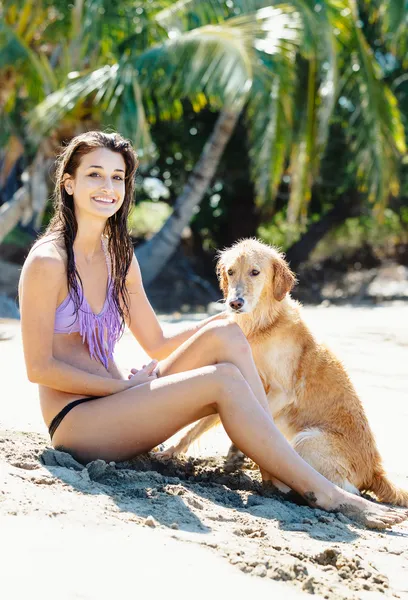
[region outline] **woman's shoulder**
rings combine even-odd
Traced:
[[[55,276],[64,275],[66,271],[66,252],[63,243],[54,235],[46,235],[35,242],[31,248],[24,263],[22,271],[22,275],[28,271],[42,272],[44,276],[51,273]]]
[[[44,259],[48,258],[53,259],[57,262],[61,262],[65,264],[67,259],[66,251],[64,243],[60,238],[53,234],[49,234],[38,239],[31,248],[27,258],[33,258]]]
[[[131,264],[130,264],[126,279],[128,285],[137,284],[141,284],[142,280],[140,267],[137,259],[135,253],[133,253]]]

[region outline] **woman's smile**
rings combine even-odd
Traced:
[[[116,200],[112,197],[108,197],[100,195],[94,196],[93,196],[90,198],[99,204],[101,204],[110,205],[115,204]]]

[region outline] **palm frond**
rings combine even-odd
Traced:
[[[280,182],[284,172],[291,145],[294,116],[294,95],[296,76],[294,61],[292,61],[292,69],[288,64],[282,65],[272,64],[269,58],[267,73],[271,72],[272,76],[266,77],[263,72],[257,72],[254,81],[246,112],[246,117],[250,146],[249,154],[252,180],[254,181],[256,192],[256,201],[264,216],[272,214],[275,200]]]
[[[226,3],[219,0],[209,0],[205,2],[201,0],[177,0],[156,14],[155,19],[170,35],[176,33],[180,34],[195,28],[211,24],[224,23],[230,15],[230,11]]]
[[[15,68],[21,68],[25,63],[30,65],[33,70],[33,76],[36,80],[37,85],[42,86],[42,79],[38,70],[38,60],[35,54],[24,40],[13,28],[8,25],[4,19],[0,19],[0,69],[12,66]]]
[[[385,0],[380,8],[380,12],[382,20],[383,31],[389,41],[391,51],[395,53],[402,61],[406,67],[408,60],[408,38],[407,34],[408,24],[408,4],[407,0]]]
[[[312,166],[314,161],[316,135],[316,115],[317,111],[316,98],[316,61],[310,60],[308,65],[307,92],[301,113],[301,117],[297,136],[294,143],[291,161],[289,169],[291,176],[290,196],[287,208],[287,219],[289,224],[296,224],[300,215],[304,223],[306,218],[308,205],[311,197],[311,189],[314,175]]]
[[[118,59],[126,52],[130,51],[139,53],[156,43],[160,42],[164,37],[160,26],[155,19],[155,15],[163,8],[171,4],[171,0],[162,0],[155,2],[146,2],[142,0],[86,0],[77,0],[78,8],[78,16],[72,24],[71,47],[76,56],[76,64],[73,64],[73,68],[78,68],[84,64],[88,67],[91,57],[95,63],[95,57],[111,62]],[[98,65],[102,66],[99,60]]]
[[[204,97],[218,106],[227,103],[230,108],[241,109],[251,87],[254,67],[257,62],[255,47],[261,43],[263,52],[288,54],[292,53],[299,27],[296,16],[290,6],[279,9],[266,9],[248,17],[230,20],[226,25],[206,26],[181,34],[138,55],[126,57],[120,62],[78,77],[64,88],[52,94],[33,111],[29,117],[30,130],[38,136],[43,135],[51,129],[80,102],[91,96],[94,105],[101,104],[102,108],[112,115],[113,123],[129,122],[124,114],[133,103],[123,105],[123,115],[121,111],[122,102],[118,102],[126,89],[127,98],[133,97],[140,125],[144,125],[138,139],[142,144],[141,151],[151,146],[151,141],[147,136],[148,126],[140,98],[146,99],[147,111],[150,119],[149,106],[153,106],[152,112],[157,112],[156,105],[162,113],[181,109],[180,98],[188,98],[202,106],[205,102]],[[287,47],[280,49],[283,42],[288,42]]]
[[[81,76],[79,76],[66,86],[49,95],[44,101],[39,104],[29,113],[28,118],[29,133],[39,141],[45,135],[65,117],[78,104],[84,101],[89,95],[98,93],[101,99],[108,89],[117,82],[118,64],[111,66],[106,66]]]
[[[398,174],[400,155],[406,152],[404,128],[397,101],[394,95],[386,84],[381,78],[381,72],[377,63],[373,60],[372,53],[360,29],[356,28],[354,33],[355,47],[355,52],[350,69],[347,85],[348,95],[359,107],[354,116],[352,124],[356,133],[352,146],[359,166],[358,175],[361,184],[367,191],[370,201],[374,203],[380,215],[390,195],[395,195],[398,191]]]
[[[136,58],[135,65],[145,88],[148,81],[153,82],[153,88],[157,97],[162,97],[170,93],[175,96],[192,98],[203,92],[212,101],[226,103],[230,106],[241,107],[246,98],[252,83],[255,69],[259,68],[260,63],[255,50],[268,54],[293,55],[299,38],[299,24],[295,12],[290,7],[286,6],[279,9],[268,8],[250,15],[230,19],[221,25],[205,25],[196,29],[182,33],[173,32],[173,37],[163,44]]]
[[[302,25],[302,42],[298,52],[304,59],[297,61],[297,74],[295,62],[286,61],[285,66],[279,73],[280,82],[273,84],[280,89],[281,102],[287,90],[284,104],[287,110],[279,109],[280,102],[274,105],[269,116],[260,106],[256,113],[258,120],[264,119],[264,130],[258,127],[261,143],[260,152],[253,152],[253,158],[259,164],[253,169],[254,179],[258,193],[258,202],[265,213],[271,210],[280,180],[290,155],[291,188],[288,212],[288,217],[291,222],[296,222],[300,216],[305,219],[310,198],[312,184],[319,171],[320,164],[326,145],[331,117],[333,112],[337,95],[338,75],[337,55],[339,42],[334,34],[335,26],[339,25],[343,42],[348,33],[338,12],[339,5],[344,6],[345,0],[335,0],[327,5],[319,4],[317,12],[315,2],[308,0],[293,0]],[[307,69],[308,77],[306,85],[307,93],[303,93],[304,81],[303,72]],[[293,111],[295,95],[299,115],[296,120]],[[253,145],[257,148],[256,138],[252,137]],[[287,80],[281,79],[285,73]],[[293,141],[292,152],[289,147]],[[267,167],[268,162],[270,167],[269,174]],[[282,127],[289,129],[289,134]],[[333,6],[336,2],[336,13]],[[295,84],[297,79],[298,92]]]
[[[30,113],[28,120],[30,134],[38,140],[45,135],[58,123],[77,106],[83,103],[91,96],[95,105],[99,106],[102,123],[116,128],[124,135],[131,138],[143,158],[154,153],[154,146],[151,139],[143,105],[140,87],[129,64],[116,64],[112,66],[104,67],[80,77],[64,88],[50,95]]]
[[[109,87],[101,98],[106,109],[103,112],[103,117],[102,122],[105,126],[113,124],[118,131],[132,140],[136,148],[138,148],[140,160],[150,159],[155,155],[156,149],[151,137],[149,124],[147,120],[142,97],[142,91],[132,69],[130,64],[126,64],[123,68],[118,68],[118,78],[111,80]]]

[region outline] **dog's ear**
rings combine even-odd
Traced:
[[[273,259],[273,292],[274,298],[278,301],[282,301],[286,294],[292,290],[296,282],[296,278],[294,274],[290,269],[287,263],[282,256]]]
[[[223,263],[222,256],[219,256],[216,266],[216,273],[218,278],[220,289],[222,290],[224,298],[226,298],[228,294],[228,281],[226,273],[225,265]]]

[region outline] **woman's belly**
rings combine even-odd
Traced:
[[[90,357],[87,345],[82,342],[82,336],[78,333],[70,334],[54,334],[53,347],[53,354],[54,358],[88,373],[106,378],[121,379],[127,379],[127,375],[123,374],[120,370],[117,364],[113,361],[109,361],[107,369],[98,361]],[[53,389],[43,385],[39,385],[39,393],[41,409],[44,420],[47,426],[48,426],[57,413],[61,410],[71,401],[81,398],[88,397],[86,394],[75,394]]]

